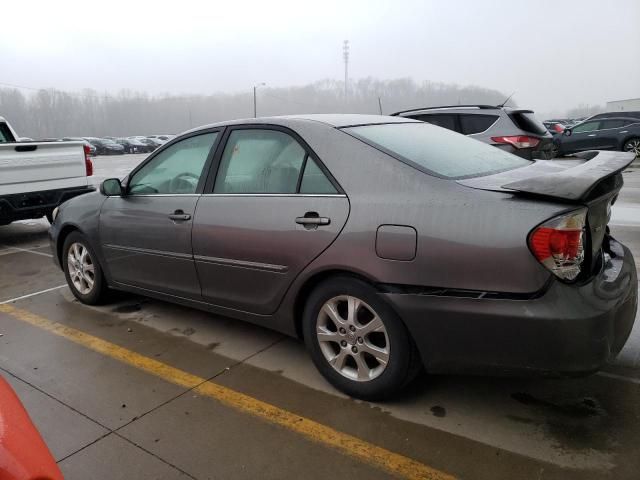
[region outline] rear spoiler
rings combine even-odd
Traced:
[[[634,153],[602,151],[589,151],[576,154],[573,156],[587,161],[565,170],[533,176],[502,185],[502,189],[574,201],[585,200],[594,189],[605,180],[621,172],[634,161],[635,157]]]

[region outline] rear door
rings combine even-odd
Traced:
[[[128,182],[126,195],[119,197],[109,197],[103,204],[100,216],[100,232],[102,245],[108,268],[114,280],[120,283],[182,297],[200,299],[200,287],[195,268],[191,242],[192,224],[197,202],[204,187],[207,168],[210,164],[219,131],[210,131],[182,139],[160,151],[132,173]]]
[[[198,203],[193,230],[193,247],[196,266],[201,283],[204,300],[219,306],[261,314],[273,314],[293,280],[305,267],[334,241],[346,221],[349,211],[349,200],[317,157],[297,135],[288,129],[266,126],[255,127],[239,126],[230,129],[225,133],[224,146],[216,154],[217,175],[209,181],[209,187]]]
[[[619,148],[620,138],[621,137],[620,133],[625,130],[625,126],[631,123],[631,120],[621,119],[606,119],[601,121],[600,130],[596,133],[598,134],[599,146],[600,149],[616,150]]]

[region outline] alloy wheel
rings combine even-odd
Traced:
[[[389,361],[390,353],[390,347],[388,335],[384,323],[372,307],[356,297],[347,295],[332,298],[325,302],[319,312],[316,323],[316,336],[323,354],[328,363],[339,373],[348,379],[361,382],[373,380],[383,373]]]
[[[624,147],[624,151],[631,152],[635,153],[636,157],[640,157],[640,139],[634,139],[627,142]]]
[[[70,278],[73,285],[78,292],[84,295],[90,294],[94,287],[95,281],[95,266],[87,248],[81,243],[75,242],[69,247],[67,259],[67,266]]]

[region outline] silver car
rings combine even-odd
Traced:
[[[622,186],[621,172],[634,158],[630,153],[588,152],[566,164],[529,161],[434,125],[399,117],[356,115],[311,115],[230,121],[185,132],[156,151],[122,181],[108,178],[97,192],[69,200],[58,209],[50,234],[55,261],[62,267],[73,295],[86,304],[103,302],[108,289],[125,290],[252,322],[303,339],[318,369],[334,386],[353,396],[372,400],[388,396],[412,380],[423,367],[430,373],[451,372],[576,374],[594,371],[621,349],[631,331],[637,307],[637,275],[631,252],[611,236],[607,227],[611,205]]]
[[[527,159],[551,159],[555,154],[553,147],[553,136],[547,129],[544,124],[537,119],[533,111],[502,106],[480,105],[457,105],[453,106],[428,107],[397,112],[392,115],[420,120],[467,135],[473,138]]]

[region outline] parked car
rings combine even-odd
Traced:
[[[564,125],[558,122],[554,121],[544,121],[543,124],[552,135],[560,134],[564,132],[565,127]]]
[[[483,105],[456,105],[415,109],[398,112],[392,115],[423,121],[461,133],[527,159],[547,159],[552,158],[553,143],[552,136],[531,110],[513,109],[508,107]]]
[[[154,152],[123,180],[105,179],[99,192],[62,204],[50,232],[54,260],[62,267],[72,293],[84,304],[100,303],[108,288],[131,291],[237,318],[303,338],[317,368],[333,385],[352,396],[371,399],[390,395],[411,380],[423,366],[430,372],[473,372],[577,374],[595,371],[622,348],[633,326],[637,305],[637,276],[631,252],[611,236],[607,227],[609,207],[622,187],[621,171],[634,159],[629,153],[595,152],[568,163],[533,162],[442,128],[406,118],[371,115],[303,115],[223,122],[191,130]]]
[[[150,135],[146,137],[149,138],[159,141],[163,144],[169,141],[173,137],[169,135]]]
[[[96,147],[82,137],[65,137],[61,140],[66,141],[77,141],[81,142],[89,148],[89,151],[90,155],[95,156],[97,151]]]
[[[149,138],[143,137],[137,137],[135,139],[143,144],[147,147],[147,152],[151,152],[155,150],[157,148],[162,145],[162,143]]]
[[[640,118],[640,111],[623,111],[621,112],[607,112],[596,114],[587,118],[586,120],[591,120],[607,118]]]
[[[6,120],[0,116],[0,225],[6,225],[14,221],[47,217],[51,222],[53,210],[65,200],[94,190],[87,178],[93,174],[93,166],[88,148],[80,142],[36,142],[22,143],[16,142],[17,135]]]
[[[563,134],[554,138],[554,144],[558,155],[564,155],[589,150],[611,150],[631,152],[640,157],[640,119],[625,117],[612,118],[590,119],[565,130]]]
[[[124,154],[124,147],[116,143],[109,139],[100,138],[92,137],[84,137],[85,141],[86,140],[96,148],[96,155],[117,155]]]
[[[62,474],[53,457],[14,390],[4,378],[0,376],[0,471],[2,480],[63,480]]]
[[[143,153],[149,151],[148,146],[136,139],[122,138],[117,138],[113,141],[118,144],[123,146],[125,150],[125,153]]]

